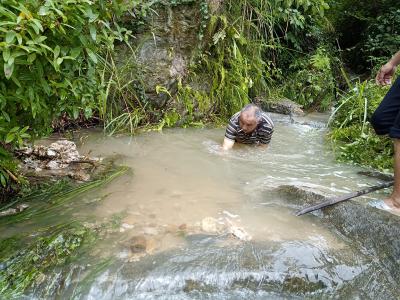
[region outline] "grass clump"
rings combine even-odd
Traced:
[[[393,158],[393,147],[392,142],[388,136],[377,136],[369,122],[371,116],[382,100],[389,88],[377,86],[373,80],[362,81],[357,81],[354,84],[348,81],[350,87],[349,91],[342,94],[331,117],[330,124],[331,131],[328,136],[335,150],[335,152],[339,160],[375,168],[387,172],[392,170]]]

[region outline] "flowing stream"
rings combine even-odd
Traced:
[[[352,246],[352,242],[342,236],[321,219],[311,215],[297,217],[292,214],[300,206],[273,192],[278,186],[287,185],[307,187],[329,195],[338,195],[374,184],[377,180],[356,174],[361,168],[335,162],[333,154],[324,141],[324,122],[315,117],[304,123],[292,123],[287,116],[273,115],[276,127],[271,146],[267,149],[239,146],[228,152],[221,151],[220,147],[225,129],[168,129],[161,132],[149,132],[134,137],[120,136],[109,137],[95,131],[79,133],[80,152],[102,157],[116,156],[118,163],[132,168],[133,172],[116,179],[109,184],[76,200],[90,203],[90,199],[103,199],[93,205],[66,212],[67,216],[83,221],[90,219],[92,223],[118,215],[120,228],[76,261],[54,271],[40,287],[59,284],[53,291],[58,298],[93,299],[293,299],[308,297],[361,297],[369,291],[357,289],[357,279],[370,268],[373,259]],[[113,261],[94,275],[91,281],[82,286],[80,279],[98,262],[109,258]],[[28,294],[29,298],[43,298],[43,291],[39,287]],[[364,203],[380,195],[376,193],[358,200]],[[370,289],[382,288],[373,284]]]

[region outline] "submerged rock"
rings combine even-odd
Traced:
[[[130,242],[130,249],[132,253],[140,253],[145,252],[148,245],[147,243],[147,239],[143,236],[135,236],[131,238],[129,242]]]
[[[364,253],[368,253],[376,261],[380,268],[383,277],[390,282],[400,282],[400,217],[390,213],[353,200],[349,200],[344,202],[331,206],[325,208],[314,213],[313,214],[323,219],[351,241],[352,245],[356,247]],[[298,208],[316,204],[327,199],[325,195],[319,194],[313,191],[294,186],[283,186],[273,191],[280,194],[285,200],[293,203]]]
[[[225,217],[225,218],[216,219],[211,217],[205,217],[201,222],[201,230],[203,233],[214,234],[229,234],[233,237],[243,241],[249,241],[252,239],[251,235],[246,232],[244,228],[240,227],[231,220]]]
[[[358,171],[360,172],[356,172],[360,175],[362,175],[385,181],[389,181],[394,180],[394,178],[392,174],[384,173],[377,171]]]
[[[216,233],[221,233],[223,229],[223,228],[222,224],[219,223],[217,219],[211,217],[207,217],[203,219],[201,223],[201,228],[203,232],[215,234]]]

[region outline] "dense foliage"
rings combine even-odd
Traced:
[[[387,92],[387,88],[377,86],[374,81],[377,70],[395,53],[400,50],[399,28],[400,22],[399,14],[400,4],[396,1],[391,0],[373,1],[360,1],[338,0],[332,2],[332,9],[329,13],[329,17],[336,31],[336,37],[341,50],[341,57],[351,73],[361,73],[362,81],[352,74],[353,80],[347,79],[347,84],[342,87],[341,97],[336,105],[336,111],[331,124],[332,131],[330,136],[338,157],[342,160],[372,167],[387,171],[392,170],[392,162],[393,146],[391,140],[387,137],[378,137],[368,122],[370,117]]]
[[[338,102],[333,115],[331,117],[331,125],[332,130],[329,136],[335,147],[338,158],[343,161],[347,161],[379,169],[383,171],[390,171],[392,168],[393,147],[390,138],[377,136],[369,122],[371,116],[389,88],[382,88],[377,86],[373,80],[361,82],[357,80],[354,84],[350,83],[349,91],[344,93]]]
[[[50,133],[52,129],[52,121],[62,116],[76,120],[81,114],[86,119],[90,118],[97,109],[97,104],[103,95],[99,89],[100,81],[96,73],[98,58],[107,49],[112,49],[115,39],[123,40],[125,32],[113,23],[113,17],[123,9],[116,1],[71,0],[67,1],[55,0],[38,1],[28,0],[24,1],[6,0],[0,3],[1,26],[0,37],[2,41],[0,45],[0,121],[0,143],[10,148],[23,145],[23,139]],[[4,187],[15,167],[0,148],[0,154],[3,158],[0,162],[0,182]]]

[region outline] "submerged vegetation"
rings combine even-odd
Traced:
[[[13,205],[18,202],[28,204],[30,208],[19,214],[0,218],[0,224],[9,226],[21,224],[26,220],[35,224],[33,232],[24,232],[0,240],[0,255],[1,259],[0,270],[0,294],[5,298],[18,297],[29,288],[33,288],[44,280],[46,272],[64,264],[78,258],[78,254],[82,254],[87,247],[94,244],[99,239],[106,229],[114,226],[114,219],[96,226],[86,226],[80,219],[72,220],[68,214],[73,212],[69,202],[79,200],[80,202],[78,206],[83,207],[92,205],[101,200],[93,194],[96,189],[128,171],[126,167],[115,167],[91,182],[79,185],[66,181],[60,181],[56,183],[44,183],[28,194],[14,200]],[[84,195],[89,198],[85,201]],[[92,192],[91,196],[87,192]]]

